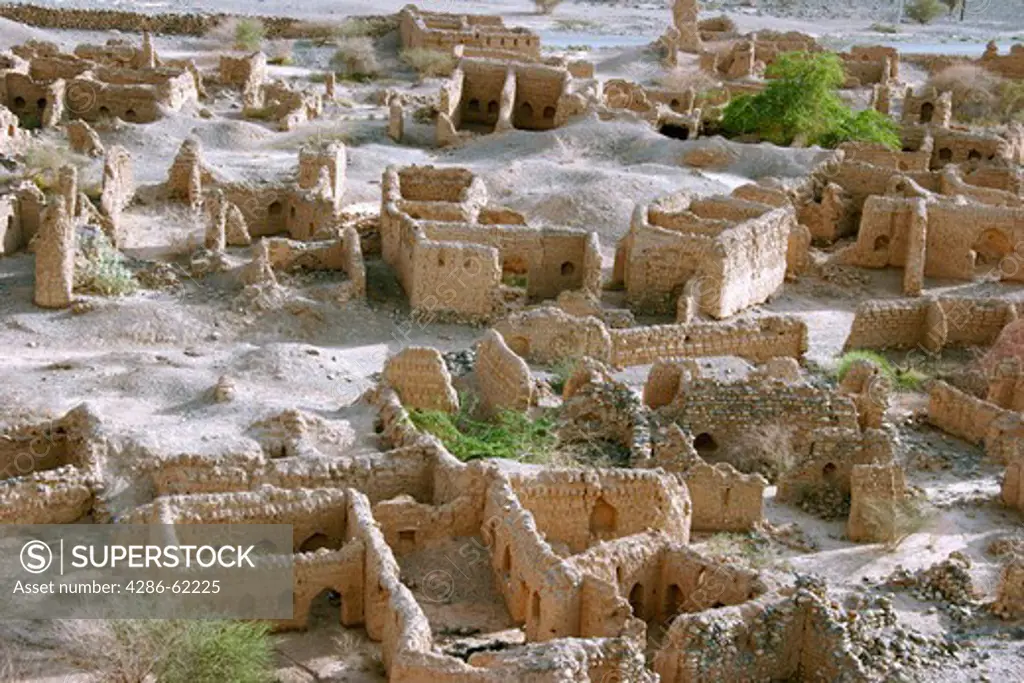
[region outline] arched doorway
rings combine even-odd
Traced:
[[[637,619],[645,620],[644,603],[644,586],[640,583],[636,583],[630,591],[628,600],[633,614]]]
[[[919,120],[921,124],[926,124],[931,122],[934,114],[934,105],[930,102],[926,102],[921,105]]]
[[[1013,253],[1013,244],[1007,235],[999,229],[991,228],[979,233],[972,246],[972,250],[975,254],[975,268],[977,273],[984,274],[998,268],[1002,260]]]

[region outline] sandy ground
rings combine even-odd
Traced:
[[[410,343],[450,350],[467,348],[480,330],[454,325],[414,325],[404,334],[408,308],[389,269],[371,261],[369,301],[337,308],[316,299],[312,283],[287,279],[281,297],[267,303],[246,299],[230,278],[181,279],[180,286],[111,300],[91,298],[87,312],[46,312],[32,306],[33,259],[24,253],[0,262],[0,422],[44,421],[87,400],[103,418],[105,429],[129,461],[141,452],[221,454],[260,446],[250,430],[254,422],[297,407],[357,436],[368,434],[367,416],[348,406],[371,382],[386,355]],[[434,163],[467,166],[484,178],[494,202],[522,211],[537,223],[587,228],[599,234],[607,267],[634,205],[675,191],[709,195],[764,176],[801,176],[821,158],[822,151],[745,146],[732,166],[715,174],[681,166],[680,157],[703,142],[668,140],[641,123],[579,121],[559,130],[486,137],[452,151],[429,150],[430,127],[412,124],[408,134],[425,145],[395,145],[386,138],[378,91],[395,86],[421,93],[436,93],[438,82],[405,80],[341,88],[350,106],[335,105],[323,119],[285,135],[238,117],[238,101],[227,97],[207,105],[216,116],[206,120],[186,111],[145,127],[130,124],[102,133],[105,143],[124,145],[134,155],[141,197],[162,180],[184,136],[201,139],[208,163],[227,178],[274,182],[293,175],[299,146],[309,138],[341,136],[349,142],[346,208],[373,210],[379,202],[381,171],[389,164]],[[774,569],[822,574],[841,595],[852,594],[900,566],[917,570],[960,550],[972,558],[975,582],[991,600],[1000,562],[985,551],[995,536],[1019,533],[1021,519],[996,505],[1000,470],[975,448],[919,424],[924,397],[910,392],[892,410],[910,483],[925,488],[940,514],[894,550],[844,541],[842,523],[826,522],[769,498],[766,517],[775,525],[796,523],[818,548],[811,553],[778,548]],[[420,6],[428,10],[502,13],[508,22],[541,30],[550,44],[590,44],[600,77],[656,78],[661,70],[639,45],[658,36],[670,20],[665,3],[564,3],[552,17],[539,17],[525,0],[485,2],[426,1]],[[483,563],[465,562],[465,550],[479,539],[461,539],[400,559],[404,577],[422,602],[442,648],[471,648],[477,632],[517,639]],[[898,296],[901,273],[894,271],[858,271],[788,283],[769,303],[744,315],[797,314],[810,325],[809,359],[828,368],[842,349],[858,300]],[[309,633],[280,636],[276,642],[284,681],[380,681],[379,648],[360,631],[337,626],[337,606],[324,600]],[[946,666],[921,675],[932,681],[1024,680],[1022,634],[989,619],[965,629],[929,604],[897,594],[900,621],[925,633],[956,633],[991,655],[969,670]],[[200,230],[178,215],[144,203],[126,214],[133,235],[126,252],[136,259],[170,258],[196,240]],[[394,11],[405,3],[394,0],[236,3],[222,0],[147,3],[149,11],[200,9],[336,17]],[[862,40],[875,17],[844,19],[761,16],[754,9],[731,7],[741,28],[798,29],[841,40]],[[60,668],[39,644],[37,625],[6,625],[0,628],[18,647],[18,662],[37,673],[0,674],[0,680],[73,683],[85,679]],[[1009,39],[1018,25],[979,18],[962,25],[951,22],[905,31],[894,39],[920,44],[968,36],[971,46],[993,37]],[[42,31],[0,21],[0,49],[35,37],[70,45],[116,35]],[[161,54],[209,59],[215,40],[158,37]],[[326,67],[329,51],[296,48],[296,65],[274,73],[295,79]],[[929,281],[929,291],[980,292],[1024,299],[1023,287]],[[235,380],[238,399],[226,405],[211,401],[210,390],[222,374]],[[82,160],[82,183],[99,180],[100,162]],[[620,375],[639,390],[647,368],[633,368]],[[919,467],[921,453],[949,464],[937,470]],[[373,438],[357,438],[349,448],[373,453]],[[247,249],[232,249],[228,258],[238,265],[252,256]]]

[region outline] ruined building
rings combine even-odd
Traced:
[[[597,295],[600,285],[600,253],[596,234],[575,228],[530,227],[519,213],[489,206],[486,186],[466,169],[411,166],[403,168],[391,167],[382,176],[381,236],[383,260],[395,269],[415,315],[487,320],[504,314],[507,309],[523,306],[527,301],[554,298],[564,291],[581,289]]]

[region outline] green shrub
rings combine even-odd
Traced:
[[[404,49],[400,54],[400,59],[415,70],[423,77],[448,77],[456,66],[456,60],[451,54],[441,51],[422,48]]]
[[[912,20],[922,24],[926,24],[931,22],[946,13],[949,9],[939,0],[913,0],[906,6],[906,15]]]
[[[137,288],[137,282],[132,272],[125,266],[122,255],[111,243],[104,233],[98,231],[95,235],[80,240],[75,258],[74,287],[75,291],[106,296],[118,296],[133,293]]]
[[[53,624],[58,646],[54,649],[54,657],[76,670],[88,673],[93,680],[115,683],[141,683],[146,680],[167,683],[268,683],[272,682],[272,649],[266,625],[244,622],[188,620],[63,620]]]
[[[835,370],[836,379],[841,382],[855,361],[862,360],[868,361],[877,367],[883,375],[889,379],[894,387],[904,390],[918,390],[924,382],[929,379],[928,375],[914,368],[901,368],[896,366],[884,356],[876,352],[864,350],[855,350],[845,353],[840,357]]]
[[[551,365],[550,370],[554,377],[549,384],[554,392],[561,394],[568,380],[574,372],[579,361],[577,358],[562,358]]]
[[[900,141],[896,124],[886,117],[871,110],[855,113],[841,101],[837,93],[844,81],[844,72],[838,56],[831,53],[790,52],[782,54],[768,67],[767,74],[771,79],[764,91],[756,95],[744,95],[731,100],[723,112],[722,129],[730,135],[757,134],[761,139],[780,145],[790,145],[798,138],[809,144],[832,146],[850,140],[880,143],[899,150]]]
[[[409,416],[416,427],[437,437],[454,456],[463,461],[485,458],[499,458],[533,462],[545,462],[550,459],[557,441],[553,433],[554,421],[546,417],[532,419],[526,414],[514,411],[502,411],[488,421],[476,420],[469,415],[472,411],[471,402],[463,400],[460,413],[453,415],[440,411],[412,410]]]
[[[234,44],[236,49],[254,51],[260,49],[266,34],[266,29],[261,20],[253,18],[240,18],[234,26]]]
[[[342,39],[337,42],[337,49],[331,60],[331,66],[341,77],[359,81],[372,79],[379,73],[379,67],[372,39],[365,37],[351,37]]]
[[[227,681],[234,683],[269,683],[274,680],[272,673],[273,654],[271,644],[267,636],[269,628],[264,624],[233,621],[213,621],[198,620],[183,622],[176,644],[160,667],[160,683],[219,683]]]

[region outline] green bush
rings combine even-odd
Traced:
[[[75,259],[74,286],[75,291],[106,296],[118,296],[133,293],[137,288],[137,282],[132,271],[125,266],[122,255],[112,244],[104,233],[98,232],[93,236],[87,237],[79,241]]]
[[[884,356],[876,352],[864,350],[855,350],[845,353],[840,357],[836,367],[835,373],[837,380],[841,382],[855,361],[862,360],[868,361],[877,367],[883,375],[889,379],[894,387],[904,390],[918,390],[928,377],[925,373],[913,368],[898,368]]]
[[[271,644],[267,636],[269,629],[265,624],[235,621],[197,621],[184,621],[174,647],[161,667],[159,679],[161,683],[221,683],[227,681],[234,683],[270,683],[273,679],[272,672],[273,654]]]
[[[89,673],[90,679],[110,683],[141,683],[146,680],[164,683],[269,683],[273,680],[273,654],[266,624],[228,621],[127,619],[123,620],[63,620],[55,622],[53,629],[57,644],[54,650],[55,658],[76,670]]]
[[[470,416],[472,409],[464,398],[459,414],[453,415],[440,411],[414,410],[410,412],[410,418],[416,427],[437,437],[454,456],[463,461],[485,458],[499,458],[533,462],[545,462],[551,458],[557,440],[553,432],[554,422],[547,417],[532,419],[526,414],[514,411],[502,411],[488,421],[476,420]]]
[[[906,13],[909,18],[921,24],[927,24],[946,13],[949,9],[939,0],[912,0],[906,8]]]
[[[837,93],[844,81],[844,72],[838,56],[831,53],[790,52],[782,54],[768,67],[767,74],[771,79],[764,91],[756,95],[744,95],[731,100],[723,112],[722,129],[730,135],[757,134],[761,139],[780,145],[790,145],[798,138],[807,143],[831,147],[850,140],[881,143],[893,149],[901,148],[897,125],[887,117],[872,110],[854,112],[842,102]]]
[[[352,37],[341,39],[337,42],[337,49],[331,60],[331,66],[340,77],[358,81],[364,81],[374,78],[380,70],[373,42],[369,37]]]
[[[261,48],[264,39],[266,35],[266,29],[263,23],[259,19],[251,18],[241,18],[236,23],[234,29],[234,41],[236,49],[253,51]]]

